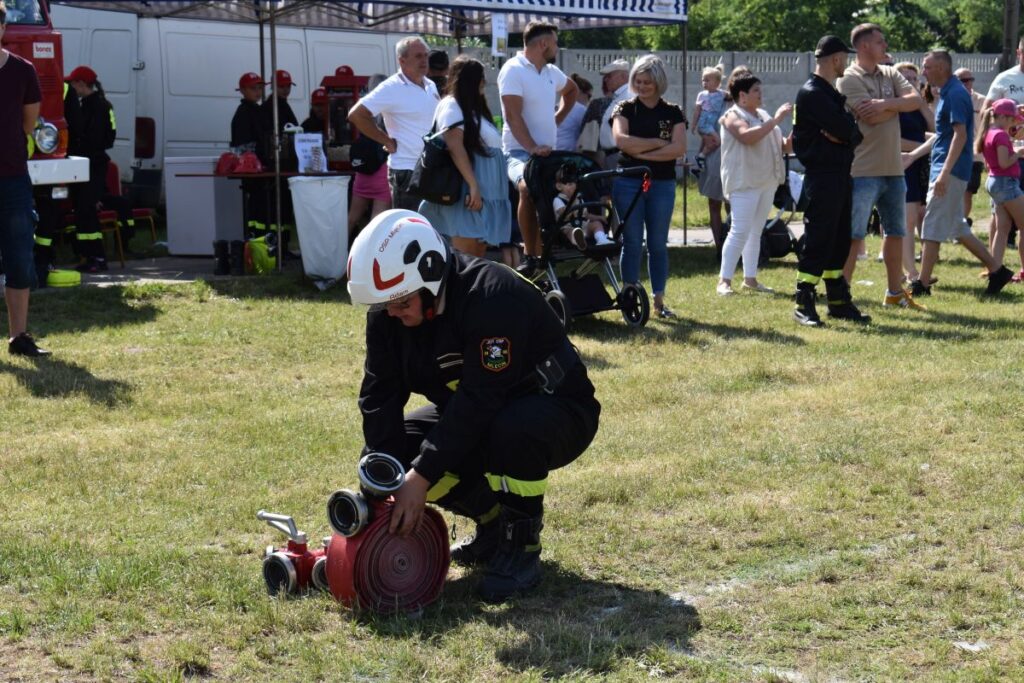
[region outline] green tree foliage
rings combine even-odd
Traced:
[[[831,33],[846,39],[855,24],[870,21],[883,26],[893,51],[921,51],[940,46],[960,52],[999,52],[1001,48],[1002,22],[1002,3],[997,0],[788,0],[692,0],[689,12],[688,41],[691,50],[725,51],[810,51],[822,35]],[[560,41],[565,47],[610,49],[675,50],[682,47],[682,29],[677,25],[562,31]]]

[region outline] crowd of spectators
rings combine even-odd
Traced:
[[[651,178],[617,177],[608,197],[620,216],[630,214],[621,229],[621,276],[625,283],[639,282],[645,251],[656,316],[674,317],[665,300],[668,232],[675,207],[677,166],[685,158],[687,130],[701,138],[692,163],[700,192],[708,201],[711,227],[720,260],[717,293],[734,294],[733,277],[742,259],[744,291],[773,293],[757,276],[761,234],[779,186],[787,181],[782,156],[793,151],[793,141],[781,129],[797,116],[788,102],[770,114],[762,108],[762,83],[747,67],[738,67],[726,79],[721,66],[705,68],[690,121],[681,106],[662,99],[669,81],[664,65],[655,55],[610,61],[600,69],[601,91],[580,74],[565,75],[557,66],[558,28],[538,20],[525,27],[523,48],[503,64],[497,79],[501,107],[500,130],[484,96],[486,70],[480,62],[462,55],[449,64],[446,52],[430,49],[419,37],[398,43],[399,72],[379,84],[352,109],[350,121],[387,150],[391,206],[422,211],[450,241],[454,249],[481,257],[489,247],[503,246],[506,263],[515,266],[519,250],[508,250],[510,243],[521,239],[524,256],[519,271],[532,278],[545,270],[535,197],[522,178],[527,160],[559,150],[586,154],[604,169],[648,166]],[[1000,152],[986,153],[986,144],[1005,147],[1003,135],[983,135],[1005,123],[1007,139],[1017,132],[1016,120],[991,116],[992,105],[1001,98],[1024,103],[1024,52],[1019,66],[999,75],[986,98],[973,91],[974,77],[968,69],[953,70],[952,57],[942,50],[931,51],[922,64],[894,63],[881,27],[863,23],[852,30],[849,49],[840,38],[825,38],[812,88],[835,98],[860,130],[856,140],[837,141],[824,124],[817,133],[823,145],[846,145],[850,155],[848,215],[827,218],[848,233],[848,249],[840,268],[826,269],[816,278],[832,282],[845,299],[845,317],[866,321],[847,296],[870,224],[880,223],[886,276],[885,306],[924,309],[915,299],[930,294],[940,242],[956,239],[983,263],[990,293],[999,291],[1008,278],[1001,261],[1010,233],[1017,226],[1018,198],[1005,190],[1013,169],[991,167],[1005,160]],[[405,191],[425,135],[440,130],[464,182],[461,199],[451,207],[423,202]],[[973,236],[969,214],[987,162],[993,191],[993,225],[987,246]],[[596,235],[589,229],[566,240],[583,249]],[[646,183],[632,212],[627,211],[641,183]],[[918,256],[915,235],[922,239]]]

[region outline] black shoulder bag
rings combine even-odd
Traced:
[[[444,205],[454,205],[459,199],[462,191],[463,177],[454,163],[443,137],[444,132],[463,124],[462,120],[435,133],[436,124],[423,139],[424,145],[411,176],[407,191],[414,196],[418,196],[429,202]]]

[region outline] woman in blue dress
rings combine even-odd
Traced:
[[[451,63],[446,96],[439,101],[434,116],[434,131],[444,131],[443,136],[455,165],[463,177],[462,197],[453,205],[442,205],[425,201],[420,204],[419,210],[440,233],[448,237],[454,249],[481,258],[489,245],[496,246],[509,241],[511,228],[511,205],[509,200],[506,162],[501,149],[500,134],[495,126],[484,95],[485,75],[483,64],[462,54]]]

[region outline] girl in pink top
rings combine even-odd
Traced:
[[[994,101],[990,108],[982,112],[982,120],[975,141],[975,152],[983,154],[989,173],[986,188],[995,206],[994,225],[994,238],[992,242],[992,254],[998,262],[1002,262],[1012,221],[1018,225],[1024,225],[1024,193],[1019,186],[1020,172],[1019,158],[1024,157],[1024,148],[1015,151],[1010,133],[1024,118],[1018,110],[1016,102],[1006,98]],[[1024,272],[1024,240],[1020,240],[1020,256],[1022,269],[1014,279],[1019,282]]]

